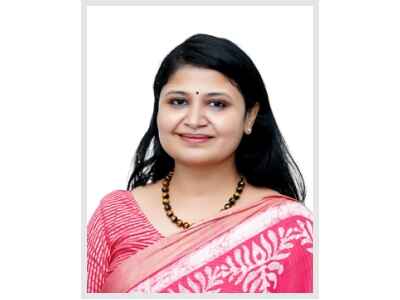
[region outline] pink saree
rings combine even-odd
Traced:
[[[312,230],[312,215],[308,209],[291,198],[280,195],[266,197],[250,205],[233,207],[229,210],[222,211],[216,216],[202,221],[183,231],[161,239],[122,262],[106,279],[102,292],[109,293],[250,293],[309,293],[313,292],[312,271],[313,267],[312,260],[313,239]]]

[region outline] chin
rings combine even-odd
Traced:
[[[200,156],[182,156],[185,154],[173,157],[175,161],[176,162],[183,165],[199,166],[212,165],[218,163],[219,163],[224,160],[224,158],[207,156],[207,157],[199,155]]]
[[[194,165],[207,164],[211,162],[209,159],[203,158],[190,158],[186,157],[184,159],[178,158],[174,160],[182,164],[189,165]]]

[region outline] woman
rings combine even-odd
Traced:
[[[150,125],[136,152],[135,165],[126,190],[115,190],[103,198],[88,224],[88,292],[205,293],[247,293],[312,292],[312,214],[304,207],[305,189],[300,171],[289,153],[272,113],[263,80],[250,58],[231,41],[204,34],[198,34],[189,38],[169,53],[160,66],[154,82],[154,110]]]

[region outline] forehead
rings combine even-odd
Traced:
[[[166,85],[162,89],[161,96],[175,89],[183,90],[189,93],[194,93],[199,90],[200,94],[211,92],[224,92],[233,97],[241,97],[239,90],[235,87],[228,77],[217,71],[209,69],[191,66],[183,66],[176,71],[169,79]]]

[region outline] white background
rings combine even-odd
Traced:
[[[81,251],[80,98],[80,1],[48,1],[10,1],[0,7],[0,107],[1,148],[0,165],[1,199],[0,215],[1,245],[0,249],[1,265],[0,282],[2,299],[79,299],[81,284]],[[398,139],[400,91],[398,87],[400,67],[398,29],[400,25],[398,1],[361,1],[337,0],[320,2],[320,198],[319,202],[320,236],[320,299],[394,299],[398,294],[398,278],[400,245],[398,235],[399,196],[397,192],[400,149]]]
[[[259,70],[265,82],[270,99],[270,103],[278,124],[293,156],[298,164],[306,182],[307,191],[306,206],[313,209],[313,44],[313,6],[215,6],[211,8],[206,6],[173,6],[169,7],[151,6],[89,6],[87,10],[87,58],[87,75],[88,173],[87,214],[88,220],[102,197],[116,189],[126,189],[134,153],[150,122],[154,102],[153,89],[153,80],[163,58],[176,46],[195,33],[206,33],[230,39],[241,47],[251,58]]]

